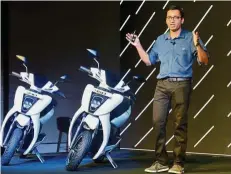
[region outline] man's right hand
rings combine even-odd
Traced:
[[[126,39],[133,45],[136,47],[142,46],[141,45],[140,41],[137,35],[128,33],[126,35]]]
[[[137,50],[140,57],[144,63],[148,66],[152,65],[151,64],[150,59],[149,61],[149,56],[143,48],[137,35],[128,33],[126,35],[126,39],[134,46],[135,46]]]

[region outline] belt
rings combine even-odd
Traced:
[[[193,79],[189,77],[184,78],[180,77],[167,77],[165,78],[159,79],[162,80],[173,81],[177,82],[178,81],[190,81]]]

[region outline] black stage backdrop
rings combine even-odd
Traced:
[[[120,71],[119,53],[120,49],[120,37],[119,33],[120,17],[119,2],[2,2],[5,12],[2,17],[5,21],[3,26],[4,45],[6,49],[2,50],[5,55],[1,58],[4,63],[4,77],[5,81],[4,86],[4,92],[6,93],[4,103],[5,108],[12,106],[15,92],[18,84],[25,85],[13,77],[8,78],[8,73],[12,71],[20,72],[25,70],[18,59],[14,56],[17,54],[26,56],[28,60],[29,71],[40,73],[46,75],[48,79],[54,81],[64,74],[70,75],[70,82],[59,85],[61,91],[65,94],[67,98],[56,97],[58,104],[55,111],[55,115],[44,125],[43,130],[47,135],[47,140],[43,143],[55,143],[55,147],[53,144],[44,144],[40,149],[41,152],[55,152],[58,139],[58,132],[56,122],[56,117],[72,117],[76,111],[80,106],[82,94],[86,85],[89,83],[97,84],[95,80],[90,78],[84,73],[77,70],[81,65],[86,67],[97,66],[97,64],[90,58],[86,48],[98,50],[100,58],[99,59],[101,68],[108,69],[119,75]],[[66,142],[66,134],[61,141]],[[66,150],[61,147],[60,151]],[[9,88],[9,95],[7,94]],[[9,96],[9,102],[7,101]]]
[[[4,113],[12,104],[15,90],[19,82],[13,78],[8,78],[8,73],[12,71],[20,71],[24,69],[14,55],[18,54],[25,55],[29,62],[29,70],[44,74],[53,81],[63,74],[70,74],[71,82],[60,85],[60,89],[65,93],[68,99],[61,99],[57,97],[58,103],[54,117],[44,126],[43,130],[48,136],[46,142],[55,144],[45,144],[39,149],[43,152],[55,152],[58,138],[58,131],[56,125],[56,118],[60,116],[71,117],[80,105],[81,96],[86,84],[96,82],[77,70],[80,65],[89,66],[95,66],[95,64],[88,56],[86,48],[98,49],[100,56],[101,67],[109,69],[122,76],[127,72],[126,80],[134,74],[139,74],[149,79],[144,85],[133,85],[132,90],[136,92],[137,100],[130,119],[122,129],[122,136],[121,147],[125,148],[146,149],[153,149],[155,142],[152,126],[152,103],[156,81],[156,77],[159,71],[159,65],[147,67],[141,61],[138,65],[139,58],[135,49],[131,46],[126,47],[128,43],[125,38],[126,33],[136,30],[146,51],[158,36],[166,31],[167,27],[165,23],[165,1],[155,2],[146,1],[140,9],[141,1],[133,2],[124,1],[120,6],[118,2],[3,2],[2,29],[2,62],[4,66],[2,70],[3,74],[4,103]],[[202,2],[198,1],[178,2],[174,1],[167,4],[177,4],[183,7],[186,14],[184,28],[191,30],[197,29],[202,39],[207,46],[211,58],[208,66],[198,66],[195,62],[194,73],[193,91],[189,113],[188,152],[231,154],[231,138],[230,133],[231,115],[230,69],[231,63],[230,55],[231,45],[231,24],[229,24],[231,13],[231,2]],[[172,151],[173,117],[170,112],[167,128],[167,149]],[[120,32],[120,28],[124,23],[130,14],[130,17]],[[64,136],[63,142],[67,141]]]
[[[230,69],[231,63],[231,24],[227,25],[231,19],[231,2],[216,2],[212,1],[200,2],[202,1],[173,2],[169,1],[168,5],[174,4],[179,5],[185,10],[185,22],[183,26],[186,29],[192,31],[195,29],[200,33],[201,38],[206,45],[210,55],[210,61],[208,66],[200,66],[195,62],[193,67],[194,73],[193,90],[189,112],[188,148],[187,151],[192,152],[218,153],[221,154],[231,154],[231,147],[229,147],[231,140],[230,132],[231,118],[231,87],[230,83],[231,79],[231,73]],[[152,101],[157,80],[156,77],[159,72],[159,65],[148,67],[142,62],[138,64],[139,58],[135,49],[130,46],[124,51],[128,42],[122,36],[120,48],[121,48],[120,59],[122,75],[129,71],[127,78],[133,74],[140,74],[149,79],[137,92],[137,102],[130,121],[123,128],[128,127],[123,134],[122,147],[141,149],[153,149],[155,142],[152,126]],[[121,21],[125,21],[128,16],[131,15],[129,19],[121,32],[121,36],[128,32],[136,31],[140,36],[141,43],[146,51],[158,36],[166,31],[167,27],[165,23],[165,7],[166,1],[154,2],[147,1],[142,6],[138,12],[138,10],[142,2],[130,2],[124,1],[121,6]],[[173,123],[174,117],[170,114],[168,119],[167,132],[167,150],[172,151],[173,145]],[[141,86],[137,85],[135,91]]]

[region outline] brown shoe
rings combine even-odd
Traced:
[[[179,174],[183,174],[184,172],[184,168],[181,166],[177,164],[175,164],[171,167],[173,168],[170,168],[168,172],[171,173]]]
[[[152,173],[157,173],[164,172],[169,170],[169,167],[161,164],[157,161],[150,166],[150,167],[145,169],[145,172]]]

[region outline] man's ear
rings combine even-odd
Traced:
[[[184,18],[182,18],[181,23],[182,25],[184,22]]]

